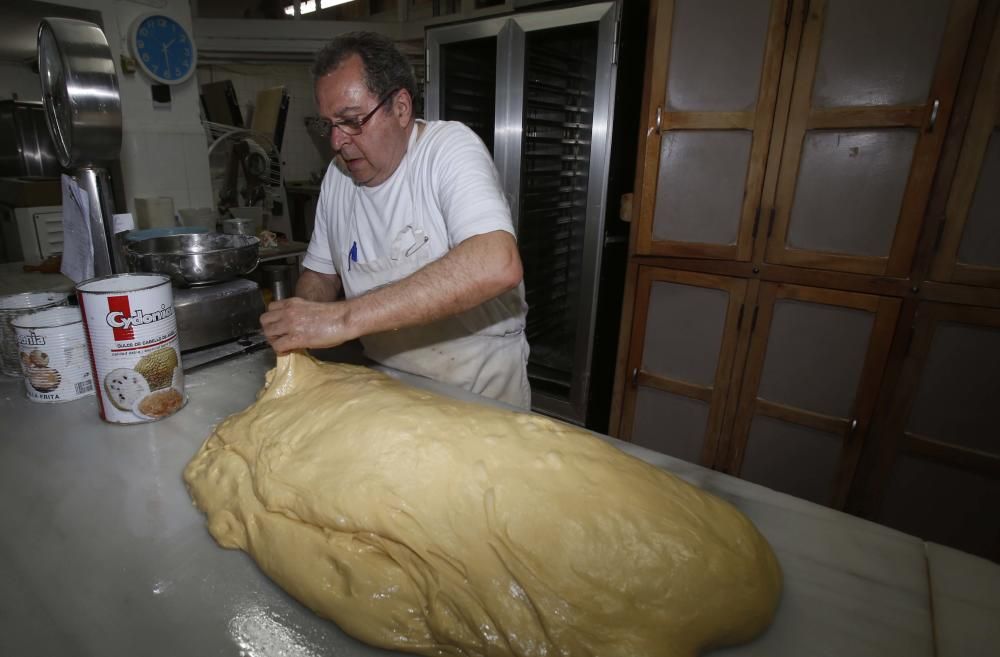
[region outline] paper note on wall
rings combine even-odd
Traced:
[[[62,177],[63,256],[60,272],[77,283],[94,277],[94,254],[90,223],[90,204],[87,192],[79,187],[74,179],[63,173]]]

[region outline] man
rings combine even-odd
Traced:
[[[297,297],[272,303],[260,320],[266,336],[278,354],[296,349],[331,347],[359,337],[369,358],[388,366],[445,382],[524,408],[531,407],[526,370],[528,347],[524,333],[525,313],[522,271],[509,209],[488,150],[469,128],[455,122],[414,120],[412,102],[417,87],[408,61],[385,36],[362,32],[339,36],[319,53],[313,68],[317,106],[325,120],[335,157],[322,182],[314,230],[296,290]]]

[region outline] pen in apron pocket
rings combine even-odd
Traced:
[[[351,262],[357,262],[357,242],[355,241],[352,246],[349,252],[349,272],[351,269]]]

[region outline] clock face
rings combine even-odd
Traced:
[[[146,73],[161,83],[174,84],[184,81],[193,73],[196,61],[196,51],[194,43],[185,29],[176,21],[168,17],[160,15],[150,15],[140,19],[136,25],[132,37],[132,46],[136,60]]]

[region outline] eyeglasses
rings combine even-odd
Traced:
[[[311,122],[311,126],[318,136],[324,138],[329,137],[332,133],[334,128],[338,129],[346,135],[355,136],[361,134],[363,126],[372,119],[379,109],[383,107],[401,88],[397,88],[384,95],[375,107],[368,113],[363,116],[334,121],[323,118],[315,119]]]

